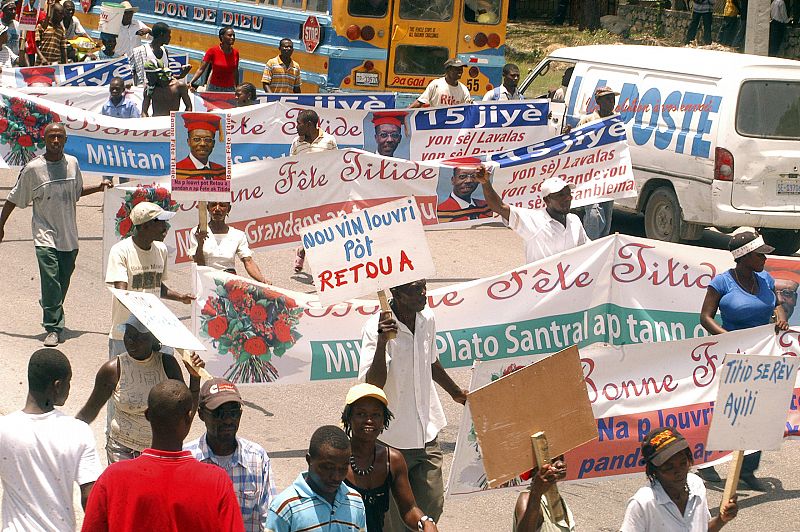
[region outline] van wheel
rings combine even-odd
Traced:
[[[794,230],[787,230],[762,228],[759,231],[763,237],[765,242],[775,248],[775,253],[779,255],[791,255],[797,252],[800,247],[800,231]]]
[[[672,189],[667,187],[659,187],[648,198],[645,209],[645,233],[648,238],[668,242],[680,242],[682,214],[677,197]]]

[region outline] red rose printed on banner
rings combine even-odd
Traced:
[[[5,157],[6,162],[12,166],[23,166],[37,155],[36,151],[44,149],[44,128],[52,122],[60,122],[60,117],[45,107],[33,103],[25,99],[14,97],[0,96],[0,145],[9,147]]]
[[[157,204],[165,210],[175,212],[178,208],[177,203],[171,199],[170,193],[168,189],[159,185],[138,185],[136,189],[126,191],[124,200],[115,216],[115,225],[116,233],[121,239],[129,236],[132,226],[129,215],[134,206],[142,202],[147,201]]]
[[[233,362],[223,376],[234,383],[253,383],[272,382],[279,378],[278,370],[271,362],[273,357],[281,357],[302,337],[296,329],[302,314],[295,301],[275,291],[251,284],[239,278],[215,279],[216,289],[207,299],[201,312],[200,334],[208,339],[221,356],[230,354]]]

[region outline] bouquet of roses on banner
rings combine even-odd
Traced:
[[[14,97],[0,96],[0,144],[9,146],[10,150],[5,158],[8,164],[14,166],[23,166],[36,156],[36,150],[44,148],[44,128],[52,122],[60,122],[59,116],[48,109],[25,99]]]
[[[131,211],[135,205],[144,201],[156,204],[166,211],[177,211],[179,205],[171,198],[169,189],[158,185],[138,185],[136,189],[127,191],[123,202],[115,216],[115,229],[117,234],[120,238],[124,238],[128,236],[132,228],[132,223],[129,217]]]
[[[278,377],[278,371],[271,362],[273,356],[280,357],[302,337],[296,330],[302,311],[294,300],[278,293],[238,279],[215,279],[216,289],[208,298],[201,313],[201,334],[209,339],[220,355],[231,354],[234,361],[223,377],[235,383],[253,383],[274,382]]]

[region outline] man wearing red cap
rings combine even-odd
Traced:
[[[176,163],[176,179],[191,179],[226,180],[226,167],[208,159],[215,147],[215,136],[220,130],[221,115],[209,113],[183,113],[182,117],[187,131],[187,141],[190,153],[187,157]]]
[[[407,113],[402,111],[377,111],[373,113],[372,122],[375,128],[376,153],[384,156],[393,157],[397,148],[402,140],[402,131],[403,121]]]

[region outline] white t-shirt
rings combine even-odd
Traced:
[[[429,105],[431,107],[437,107],[451,105],[457,105],[465,103],[472,103],[473,101],[466,86],[458,81],[456,86],[449,85],[444,78],[437,78],[430,83],[422,94],[418,99],[420,103]]]
[[[389,428],[381,434],[380,441],[399,449],[420,449],[435,438],[446,423],[445,415],[432,379],[431,365],[438,360],[436,345],[436,330],[433,312],[427,308],[416,314],[414,334],[394,315],[398,328],[397,337],[386,344],[387,378],[384,389],[394,416]],[[376,313],[366,323],[362,331],[362,342],[360,356],[359,380],[364,381],[374,359],[378,335],[377,331],[380,314]]]
[[[2,530],[18,532],[49,531],[74,531],[76,526],[73,503],[74,484],[82,485],[94,482],[99,476],[102,470],[96,449],[93,433],[87,424],[57,410],[43,414],[29,414],[19,411],[0,417],[0,477],[3,489],[2,506]]]
[[[584,244],[589,240],[579,218],[571,213],[566,215],[566,227],[551,217],[545,209],[528,209],[510,206],[510,215],[509,220],[502,220],[525,241],[526,263],[531,263],[536,261]]]
[[[53,248],[59,251],[72,251],[78,249],[78,236],[76,216],[76,204],[81,196],[83,185],[81,172],[76,158],[70,155],[64,154],[63,158],[56,162],[47,161],[43,155],[33,159],[21,169],[17,182],[8,195],[8,200],[21,209],[33,204],[32,229],[34,245]]]
[[[168,250],[163,242],[154,241],[149,250],[144,250],[135,245],[132,237],[128,237],[112,246],[109,255],[105,283],[112,286],[116,282],[126,282],[128,291],[146,292],[160,296],[161,284],[167,279],[167,266]],[[114,296],[112,306],[112,324],[109,338],[121,341],[124,335],[123,331],[118,331],[117,327],[125,322],[131,314]]]
[[[84,28],[81,23],[77,18],[73,16],[72,21],[68,29],[65,29],[65,38],[68,40],[72,40],[79,36],[88,36],[88,32]],[[64,25],[62,20],[62,26]]]
[[[235,269],[235,259],[237,256],[241,259],[253,256],[253,252],[250,250],[248,240],[244,232],[229,226],[227,234],[216,235],[208,228],[208,236],[203,244],[203,252],[207,266],[222,270]],[[191,240],[190,247],[188,251],[188,256],[194,256],[197,251],[197,228],[195,227],[190,231]]]
[[[290,147],[290,155],[292,156],[307,153],[312,153],[330,150],[334,150],[338,149],[337,142],[333,136],[320,129],[319,132],[319,136],[311,142],[301,140],[299,136],[295,137]]]
[[[137,35],[138,30],[147,29],[149,28],[142,22],[134,19],[129,26],[121,25],[117,39],[115,50],[118,54],[126,55],[136,48],[142,45],[142,41],[141,36]]]
[[[687,477],[687,483],[689,490],[689,498],[683,515],[658,482],[640,488],[628,503],[620,532],[706,532],[711,518],[706,497],[706,489],[701,478],[690,472]]]
[[[6,45],[2,45],[0,48],[0,65],[4,68],[9,68],[13,67],[18,58],[18,55]]]

